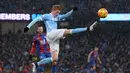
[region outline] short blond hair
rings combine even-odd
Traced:
[[[62,10],[62,7],[59,5],[53,5],[52,10]]]

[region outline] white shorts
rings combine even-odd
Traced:
[[[66,29],[57,29],[55,30],[50,31],[52,32],[47,33],[47,40],[49,44],[51,51],[52,52],[57,51],[59,54],[59,40],[63,38],[64,38],[63,35]]]

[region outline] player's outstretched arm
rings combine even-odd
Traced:
[[[41,21],[41,17],[39,17],[30,22],[28,26],[24,28],[24,32],[27,32],[31,27],[32,26],[36,23],[36,22]]]
[[[100,64],[102,63],[99,57],[99,55],[97,58]]]
[[[33,43],[32,47],[30,51],[30,55],[33,55],[35,51],[36,45]]]
[[[90,57],[92,54],[92,52],[90,52],[88,56],[88,64],[90,61]]]
[[[32,47],[30,51],[29,59],[32,60],[32,56],[34,53],[36,49],[36,42],[34,38],[33,39]]]
[[[73,11],[77,11],[78,9],[78,7],[74,7],[71,11],[67,12],[66,14],[60,15],[60,20],[63,19],[64,19],[70,16],[73,12]]]

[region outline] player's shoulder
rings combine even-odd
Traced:
[[[48,13],[44,14],[40,17],[45,20],[46,19],[50,19],[51,15]]]
[[[48,13],[44,13],[46,14],[41,15],[47,17],[51,15]]]
[[[93,49],[90,53],[94,53]]]

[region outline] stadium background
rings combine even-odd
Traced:
[[[94,32],[82,33],[67,37],[65,40],[61,40],[60,51],[60,57],[58,63],[58,73],[85,73],[85,70],[87,70],[88,63],[87,62],[87,57],[89,53],[93,48],[96,43],[100,44],[100,49],[102,50],[103,72],[104,73],[130,73],[130,23],[128,22],[100,22],[99,25]],[[97,12],[99,8],[104,7],[111,13],[129,13],[130,11],[130,1],[128,0],[0,0],[0,12],[3,13],[30,13],[28,14],[37,13],[46,13],[50,12],[50,10],[53,4],[61,4],[64,8],[65,9],[61,12],[64,13],[68,11],[73,7],[78,5],[79,9],[79,10],[73,14],[73,15],[64,22],[60,22],[58,23],[63,25],[58,27],[61,28],[74,28],[79,27],[90,26],[92,22],[96,20],[97,18]],[[30,31],[26,34],[23,33],[23,28],[31,21],[22,20],[16,21],[18,20],[0,20],[0,72],[7,73],[29,73],[30,70],[29,65],[29,53],[28,53],[31,47],[32,37],[36,30],[37,25],[33,26]],[[47,71],[50,71],[50,65],[46,65]],[[36,23],[39,24],[43,24],[41,23]],[[46,72],[49,73],[51,72]]]

